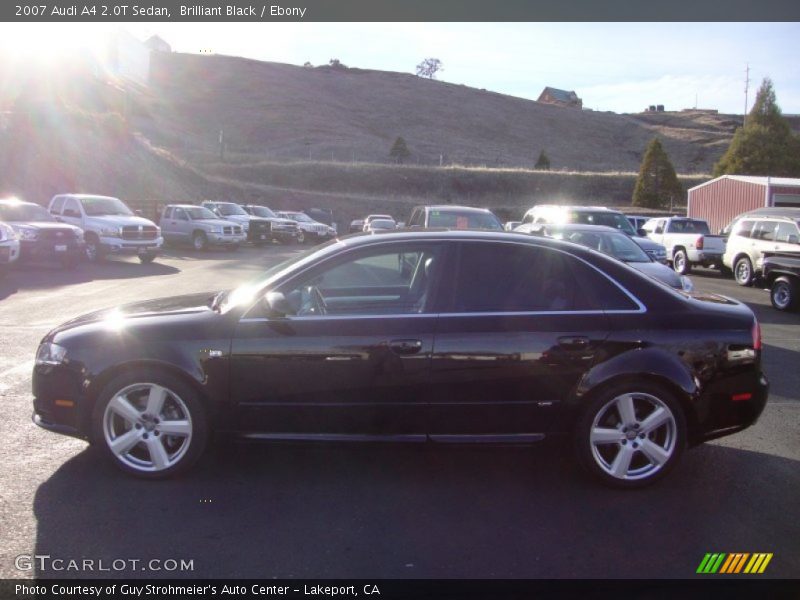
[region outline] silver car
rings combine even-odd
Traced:
[[[236,249],[245,242],[246,236],[240,224],[220,219],[208,209],[201,206],[176,204],[166,206],[163,211],[160,226],[165,241],[177,244],[190,244],[197,250],[204,250],[211,246],[222,246],[232,250]]]

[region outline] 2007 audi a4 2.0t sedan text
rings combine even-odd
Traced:
[[[582,466],[605,483],[622,487],[644,486],[667,474],[687,447],[742,430],[755,422],[767,401],[768,384],[761,370],[760,328],[752,312],[741,303],[719,296],[676,291],[606,255],[566,242],[501,232],[421,230],[350,236],[299,255],[264,272],[259,279],[231,291],[145,301],[78,317],[51,331],[40,343],[33,375],[34,421],[44,428],[86,439],[124,471],[146,478],[159,478],[185,471],[198,459],[212,433],[254,440],[526,444],[553,435],[570,435]]]

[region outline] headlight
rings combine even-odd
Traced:
[[[66,349],[54,343],[44,343],[39,346],[37,352],[35,362],[38,365],[58,365],[64,362],[66,355]]]
[[[17,233],[15,231],[11,226],[4,224],[0,223],[0,241],[5,240],[14,240],[18,239]]]
[[[688,277],[684,275],[680,277],[681,286],[684,291],[690,292],[694,290],[694,286],[692,280]]]
[[[121,233],[119,228],[101,227],[100,230],[100,235],[108,237],[120,237]]]
[[[18,232],[20,239],[26,241],[36,241],[38,237],[38,233],[36,230],[28,228],[20,228]]]
[[[209,230],[210,233],[217,234],[221,234],[224,232],[223,231],[222,227],[211,227]]]

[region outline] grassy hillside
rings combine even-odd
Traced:
[[[244,160],[305,160],[379,163],[388,161],[388,152],[397,135],[405,137],[412,153],[409,163],[438,166],[441,154],[445,164],[496,167],[531,167],[542,149],[546,151],[554,169],[600,172],[637,170],[647,142],[658,134],[679,173],[707,173],[728,145],[737,118],[703,113],[669,113],[669,117],[653,115],[623,115],[550,106],[528,100],[399,73],[328,67],[310,68],[231,57],[154,53],[151,69],[151,88],[155,99],[141,109],[137,124],[155,143],[208,159],[217,154],[219,131],[224,130],[228,151],[248,155]],[[533,88],[543,87],[547,82],[530,82]]]

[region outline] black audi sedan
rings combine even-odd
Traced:
[[[39,345],[33,377],[34,421],[44,428],[89,440],[119,468],[145,478],[159,478],[185,471],[200,457],[212,432],[252,440],[518,444],[558,435],[571,436],[582,466],[607,484],[637,488],[661,478],[676,464],[685,447],[742,430],[756,421],[767,400],[768,384],[762,372],[760,328],[750,309],[725,297],[676,291],[604,254],[571,243],[504,232],[418,230],[380,234],[360,234],[331,242],[270,268],[258,279],[231,291],[152,300],[81,316],[49,332]]]

